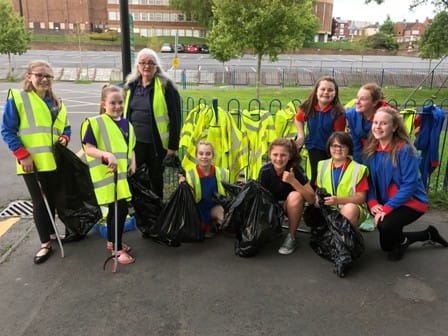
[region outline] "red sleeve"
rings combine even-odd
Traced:
[[[302,109],[298,109],[300,110],[298,111],[295,117],[296,121],[301,122],[306,122],[306,119],[304,111]]]
[[[356,192],[368,191],[367,190],[369,189],[367,175],[365,174],[361,180],[356,186]]]
[[[337,118],[336,119],[333,124],[334,131],[345,131],[346,125],[346,118],[345,113],[343,113]]]
[[[19,161],[29,156],[30,154],[25,147],[21,147],[19,148],[13,152],[14,155]]]

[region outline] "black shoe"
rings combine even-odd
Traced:
[[[430,225],[427,229],[429,234],[429,239],[431,242],[438,243],[445,247],[448,247],[448,242],[441,236],[439,232],[434,226]]]
[[[39,256],[34,256],[34,263],[36,264],[40,264],[44,262],[48,259],[52,252],[52,248],[50,244],[47,244],[49,245],[40,248],[39,253],[41,250],[45,250],[48,251],[44,254]]]
[[[393,261],[398,261],[402,259],[404,255],[405,248],[401,246],[396,248],[395,248],[391,251],[388,252],[387,256],[388,260]]]

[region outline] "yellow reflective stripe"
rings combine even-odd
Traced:
[[[25,91],[21,91],[20,93],[23,103],[25,111],[25,113],[27,117],[29,125],[36,125],[36,121],[35,120],[33,111],[31,103],[29,97],[28,93]]]
[[[167,115],[163,115],[155,117],[155,120],[157,123],[162,122],[168,122],[169,120],[169,116]]]
[[[19,136],[26,135],[35,135],[35,133],[51,133],[52,131],[52,127],[40,126],[36,127],[31,126],[25,129],[20,129],[18,133]],[[57,129],[56,131],[58,131]]]
[[[39,147],[35,147],[29,148],[27,149],[29,153],[33,154],[46,153],[50,153],[52,151],[52,147],[50,146],[41,146]]]

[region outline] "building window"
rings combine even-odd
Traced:
[[[108,14],[108,19],[114,21],[119,20],[119,14],[118,12],[114,12],[110,11]]]
[[[177,16],[177,20],[181,22],[184,21],[185,21],[185,19],[184,14],[178,14]]]
[[[119,4],[119,0],[108,0],[108,4]]]

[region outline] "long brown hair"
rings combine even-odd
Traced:
[[[286,170],[290,170],[288,169],[293,168],[296,170],[300,168],[301,166],[301,162],[302,158],[301,158],[299,149],[297,145],[293,139],[285,138],[280,138],[276,139],[271,143],[269,147],[268,154],[270,155],[272,149],[276,146],[281,146],[287,149],[287,150],[290,155],[290,159],[286,166]]]
[[[389,147],[390,148],[389,153],[393,166],[396,167],[397,165],[396,153],[400,145],[404,143],[408,143],[415,152],[415,148],[411,142],[403,121],[400,115],[393,108],[387,107],[380,107],[376,113],[381,112],[386,113],[391,116],[392,122],[392,127],[396,129],[393,133],[391,141]],[[367,142],[362,152],[362,156],[368,159],[374,155],[379,144],[379,142],[373,135],[371,130]],[[372,128],[374,127],[372,124]]]
[[[317,93],[319,86],[321,82],[326,81],[333,83],[335,90],[335,96],[332,102],[333,107],[331,113],[333,119],[339,114],[345,111],[343,106],[340,101],[339,96],[339,89],[338,85],[336,81],[333,77],[329,76],[323,76],[317,81],[315,85],[313,90],[303,103],[299,107],[303,110],[306,117],[314,117],[314,107],[317,103]]]
[[[45,67],[47,68],[50,75],[53,75],[53,71],[50,64],[47,61],[43,60],[34,60],[29,63],[27,67],[27,75],[31,75],[32,74],[34,69],[38,67]],[[51,82],[47,91],[47,94],[54,105],[59,109],[61,108],[61,102],[54,92],[52,87],[52,83]],[[36,89],[26,75],[25,78],[23,82],[23,89],[26,93],[27,92],[35,91]]]

